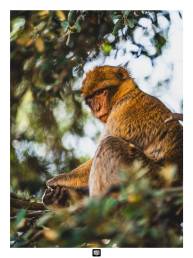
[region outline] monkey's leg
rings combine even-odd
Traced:
[[[113,185],[117,185],[121,183],[120,176],[120,171],[128,171],[130,166],[131,168],[134,161],[141,160],[139,161],[145,164],[147,160],[143,153],[132,144],[129,143],[119,137],[108,136],[104,139],[100,143],[95,155],[92,165],[89,178],[89,196],[95,196],[99,197],[104,195]]]

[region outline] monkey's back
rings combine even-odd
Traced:
[[[171,116],[171,111],[158,99],[143,92],[137,88],[118,102],[113,108],[107,122],[107,130],[110,135],[121,137],[131,142],[137,146],[151,159],[157,161],[165,160],[166,161],[173,161],[176,163],[182,164],[183,138],[183,130],[182,125],[177,121],[173,121],[165,124],[165,120]]]

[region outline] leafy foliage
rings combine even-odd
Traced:
[[[44,211],[40,217],[33,217],[29,218],[30,213],[26,214],[25,210],[20,210],[12,222],[11,227],[13,232],[11,245],[15,247],[113,247],[169,247],[173,246],[178,247],[182,247],[182,230],[181,226],[182,214],[182,188],[170,188],[163,190],[155,190],[150,187],[148,179],[143,178],[135,182],[135,187],[131,183],[128,187],[123,187],[116,198],[107,196],[101,200],[88,200],[87,198],[73,206],[56,211]],[[28,223],[31,219],[31,224]]]

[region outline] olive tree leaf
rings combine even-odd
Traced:
[[[118,31],[122,28],[122,21],[120,18],[116,23],[115,25],[112,33],[113,35],[117,35]]]

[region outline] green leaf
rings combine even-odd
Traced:
[[[44,226],[47,222],[48,220],[49,222],[49,219],[54,215],[51,213],[46,213],[46,214],[39,218],[36,223],[38,227],[39,226],[40,228],[40,226]]]
[[[106,42],[102,44],[101,48],[103,52],[105,55],[109,55],[112,49],[112,46],[108,43],[110,42]]]
[[[157,48],[157,52],[160,53],[162,48],[166,43],[167,42],[165,38],[161,35],[158,33],[157,32],[154,38],[155,46]]]
[[[124,16],[128,16],[131,11],[127,10],[123,12],[124,14]]]
[[[25,218],[26,214],[26,210],[24,209],[23,209],[19,210],[19,212],[17,213],[16,220],[16,225],[19,225],[21,221]]]
[[[107,198],[107,200],[106,198],[104,202],[103,215],[107,215],[110,210],[117,205],[117,200],[116,200],[112,198]]]
[[[14,19],[11,24],[12,24],[11,39],[12,40],[14,40],[17,36],[17,34],[18,32],[23,30],[25,25],[25,19],[21,17],[18,17]]]
[[[35,30],[36,32],[41,31],[43,30],[46,25],[47,24],[43,21],[41,22],[36,26],[35,25]]]
[[[68,16],[68,21],[70,25],[73,25],[75,21],[75,16],[76,12],[74,11],[69,11]]]
[[[69,27],[69,22],[65,20],[66,21],[64,21],[61,23],[64,30],[65,33],[68,29]]]
[[[81,27],[80,24],[79,19],[77,19],[75,25],[76,31],[79,32],[81,31]]]
[[[128,27],[132,29],[135,27],[135,19],[129,18],[127,22]]]
[[[123,17],[121,16],[123,15],[112,14],[112,20],[115,22]]]
[[[122,28],[122,20],[121,19],[117,21],[115,25],[112,33],[113,35],[117,35],[118,31]]]

